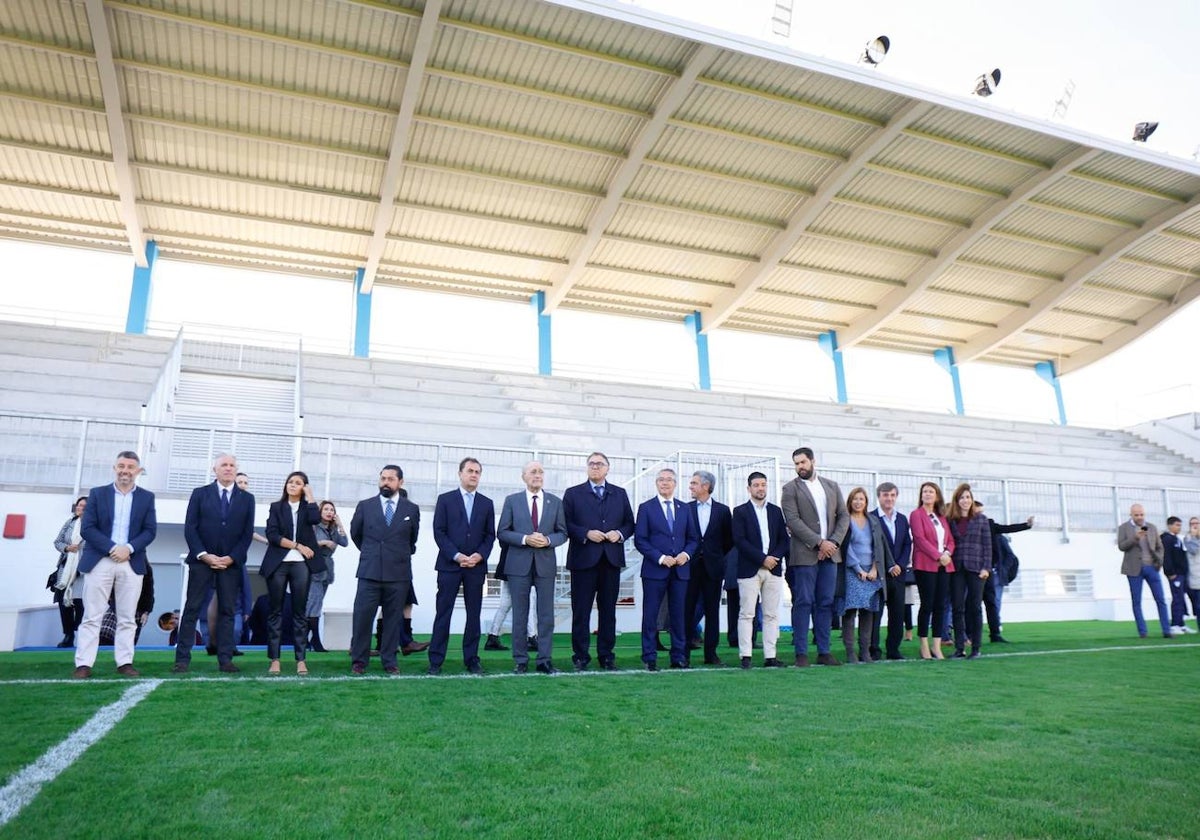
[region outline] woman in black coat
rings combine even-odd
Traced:
[[[298,675],[308,674],[305,659],[305,642],[307,635],[306,605],[310,574],[324,569],[324,563],[319,558],[314,528],[319,521],[319,511],[305,472],[296,471],[287,475],[281,500],[271,503],[266,523],[266,536],[269,544],[261,564],[260,573],[266,579],[269,599],[268,638],[269,674],[280,674],[280,653],[282,630],[282,610],[286,588],[291,590],[292,618],[295,640],[294,647]]]

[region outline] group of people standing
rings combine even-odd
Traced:
[[[1143,504],[1133,504],[1130,509],[1130,518],[1119,526],[1117,532],[1117,547],[1123,553],[1121,573],[1127,577],[1136,627],[1140,637],[1145,638],[1149,633],[1142,609],[1143,587],[1148,586],[1156,605],[1162,634],[1167,638],[1200,631],[1200,517],[1191,517],[1186,535],[1182,533],[1182,520],[1175,516],[1168,516],[1166,533],[1160,534],[1156,526],[1147,520]],[[1171,595],[1169,614],[1160,574],[1166,574]],[[1185,625],[1188,601],[1198,629],[1192,630]]]

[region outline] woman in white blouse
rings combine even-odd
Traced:
[[[299,470],[288,474],[281,499],[270,505],[266,525],[266,536],[269,544],[259,571],[267,582],[269,607],[268,620],[268,640],[269,674],[280,674],[280,653],[282,630],[282,612],[285,590],[291,589],[295,655],[298,675],[307,674],[305,651],[308,628],[306,611],[310,574],[325,569],[324,562],[317,553],[318,544],[313,528],[319,521],[319,513],[307,475]]]
[[[918,494],[922,505],[908,516],[913,542],[913,566],[920,595],[920,606],[918,614],[918,630],[921,658],[943,659],[942,640],[951,575],[955,571],[952,558],[954,541],[949,525],[943,514],[944,500],[940,487],[932,482],[923,483]],[[933,648],[931,652],[928,636],[932,616]]]

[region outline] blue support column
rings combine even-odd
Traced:
[[[959,372],[952,347],[947,346],[934,350],[934,357],[938,364],[950,374],[955,404],[955,413],[962,417],[965,413]]]
[[[552,327],[551,316],[544,313],[545,303],[545,291],[538,291],[531,298],[531,304],[534,310],[537,321],[538,335],[538,375],[548,376],[552,375]]]
[[[711,391],[711,382],[708,343],[707,336],[702,333],[702,319],[700,311],[694,311],[692,315],[685,316],[685,323],[696,343],[699,389],[706,391]]]
[[[836,331],[831,330],[818,336],[819,347],[833,360],[837,393],[837,400],[840,405],[848,403],[843,357],[842,352],[838,348]]]
[[[364,358],[369,357],[372,296],[370,292],[362,293],[362,287],[365,269],[361,268],[356,270],[353,290],[355,301],[355,317],[353,337],[353,353],[355,357]]]
[[[157,243],[149,240],[146,244],[145,254],[147,263],[146,267],[140,267],[135,264],[127,316],[126,332],[133,334],[145,334],[147,330],[152,287],[152,277],[158,251]]]
[[[1053,388],[1056,399],[1060,425],[1067,426],[1067,420],[1061,386],[1060,379],[1053,361],[1042,361],[1035,365],[1035,372]]]

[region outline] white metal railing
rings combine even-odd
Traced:
[[[519,489],[521,469],[528,460],[540,459],[546,470],[546,487],[559,491],[582,480],[586,452],[503,447],[482,447],[453,443],[253,432],[220,428],[109,421],[47,415],[0,413],[0,486],[72,492],[110,480],[113,454],[141,440],[150,442],[143,459],[148,471],[142,483],[157,492],[179,495],[208,480],[212,455],[219,449],[232,449],[261,492],[274,492],[274,485],[299,463],[325,498],[348,501],[374,492],[379,468],[389,462],[403,466],[406,487],[416,502],[430,505],[437,494],[456,485],[458,464],[464,456],[477,457],[484,465],[487,486]],[[975,477],[944,474],[842,470],[819,465],[819,471],[839,482],[845,491],[860,484],[872,491],[882,480],[898,484],[902,499],[915,500],[920,482],[934,480],[948,492],[958,481],[968,479],[991,517],[1011,523],[1035,515],[1038,529],[1058,530],[1066,540],[1073,531],[1108,531],[1124,520],[1131,503],[1143,504],[1151,521],[1164,521],[1168,514],[1184,515],[1200,511],[1200,489],[1193,487],[1153,487]],[[773,455],[702,453],[682,450],[663,457],[609,454],[613,480],[630,487],[633,500],[653,493],[638,482],[651,482],[650,471],[664,464],[675,467],[682,481],[698,468],[714,472],[727,500],[735,503],[745,494],[745,476],[754,468],[766,473],[777,489],[792,476]],[[174,440],[207,440],[201,451],[174,452]]]

